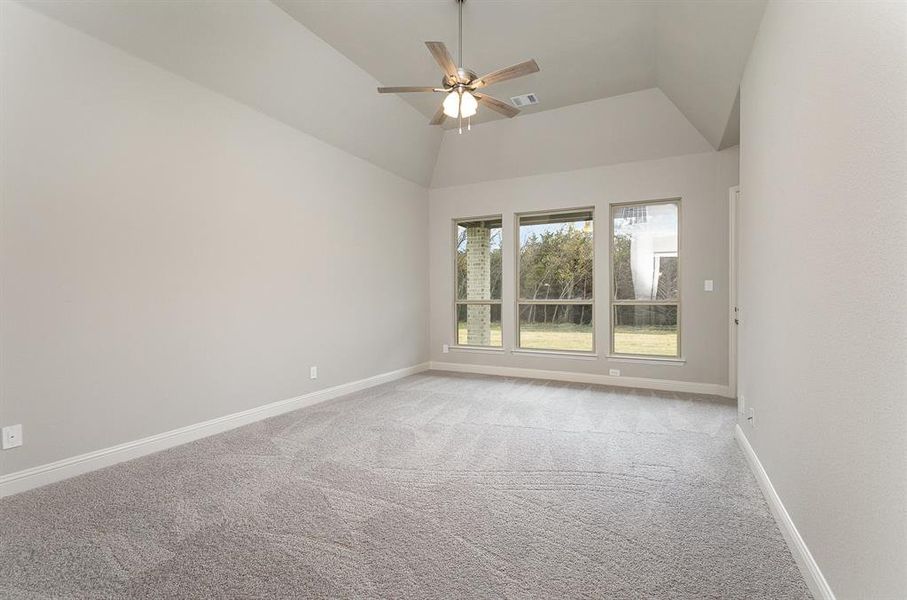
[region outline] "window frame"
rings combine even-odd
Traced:
[[[459,332],[458,309],[459,305],[477,305],[502,306],[504,289],[503,270],[503,255],[502,260],[501,298],[484,300],[459,300],[458,295],[459,282],[458,277],[458,227],[463,223],[478,221],[497,221],[501,223],[501,250],[503,254],[504,238],[503,214],[455,218],[451,220],[451,242],[452,252],[451,261],[453,288],[452,299],[453,343],[450,347],[474,350],[493,351],[503,351],[505,346],[505,335],[506,329],[502,310],[501,317],[501,341],[500,345],[461,344],[459,338]]]
[[[682,284],[683,253],[682,240],[682,197],[664,199],[610,203],[609,208],[608,276],[609,295],[609,356],[620,358],[661,360],[682,360]],[[673,204],[677,207],[677,300],[617,300],[614,278],[614,216],[617,209],[633,206],[651,206]],[[619,352],[615,351],[615,339],[616,307],[621,305],[638,306],[675,306],[677,317],[677,353],[673,355],[637,354]]]
[[[596,286],[595,266],[596,262],[595,231],[595,206],[582,206],[536,211],[514,213],[514,257],[515,261],[514,278],[514,307],[515,351],[522,352],[569,354],[588,356],[596,356],[596,327],[597,319],[595,310]],[[536,217],[555,216],[577,212],[587,212],[591,214],[593,235],[592,244],[592,271],[593,277],[592,298],[588,300],[529,300],[521,298],[521,235],[520,231],[521,221],[524,217]],[[590,306],[592,330],[592,348],[588,350],[574,350],[554,348],[528,348],[521,345],[520,325],[521,321],[520,312],[521,305],[583,305]]]

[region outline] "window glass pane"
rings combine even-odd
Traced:
[[[593,223],[591,211],[559,215],[530,216],[520,217],[519,299],[563,300],[568,299],[593,299]]]
[[[669,305],[616,305],[614,309],[613,336],[614,353],[624,354],[663,356],[678,356],[678,345],[677,306]]]
[[[501,309],[501,304],[457,304],[457,345],[492,346],[502,346]]]
[[[519,311],[520,315],[519,344],[521,348],[578,351],[593,351],[592,305],[531,305],[521,304]]]
[[[612,241],[613,282],[614,298],[620,300],[676,300],[678,296],[678,205],[674,203],[622,206],[614,207],[612,211],[614,237]]]
[[[502,232],[500,219],[463,222],[457,224],[457,299],[476,300],[501,299],[501,244]]]

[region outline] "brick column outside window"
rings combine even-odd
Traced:
[[[466,259],[467,263],[467,300],[490,300],[491,289],[490,230],[486,227],[467,227]],[[491,305],[475,305],[469,304],[467,308],[467,345],[491,345]]]

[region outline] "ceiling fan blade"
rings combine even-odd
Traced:
[[[479,103],[510,118],[511,118],[519,114],[520,110],[496,98],[487,95],[473,94]]]
[[[429,41],[425,43],[431,53],[449,80],[454,81],[458,80],[458,74],[457,67],[444,43],[435,41]]]
[[[492,72],[480,78],[477,83],[477,87],[481,87],[531,74],[540,71],[539,67],[534,59]]]
[[[429,124],[432,125],[439,125],[443,123],[446,117],[444,113],[444,108],[442,104],[436,112]]]
[[[378,87],[378,93],[399,93],[422,92],[434,92],[435,88],[431,86],[399,86],[395,87]]]

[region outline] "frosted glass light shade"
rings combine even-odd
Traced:
[[[461,107],[460,105],[461,115],[464,118],[470,117],[476,114],[478,103],[474,96],[469,91],[462,93]]]
[[[456,90],[449,93],[443,102],[443,111],[445,115],[451,118],[456,118],[461,115],[464,118],[470,117],[476,114],[478,103],[474,96],[469,92],[465,90],[462,94],[462,100],[460,95]]]
[[[455,91],[449,93],[443,102],[443,111],[445,115],[451,118],[457,118],[459,113],[459,94]]]

